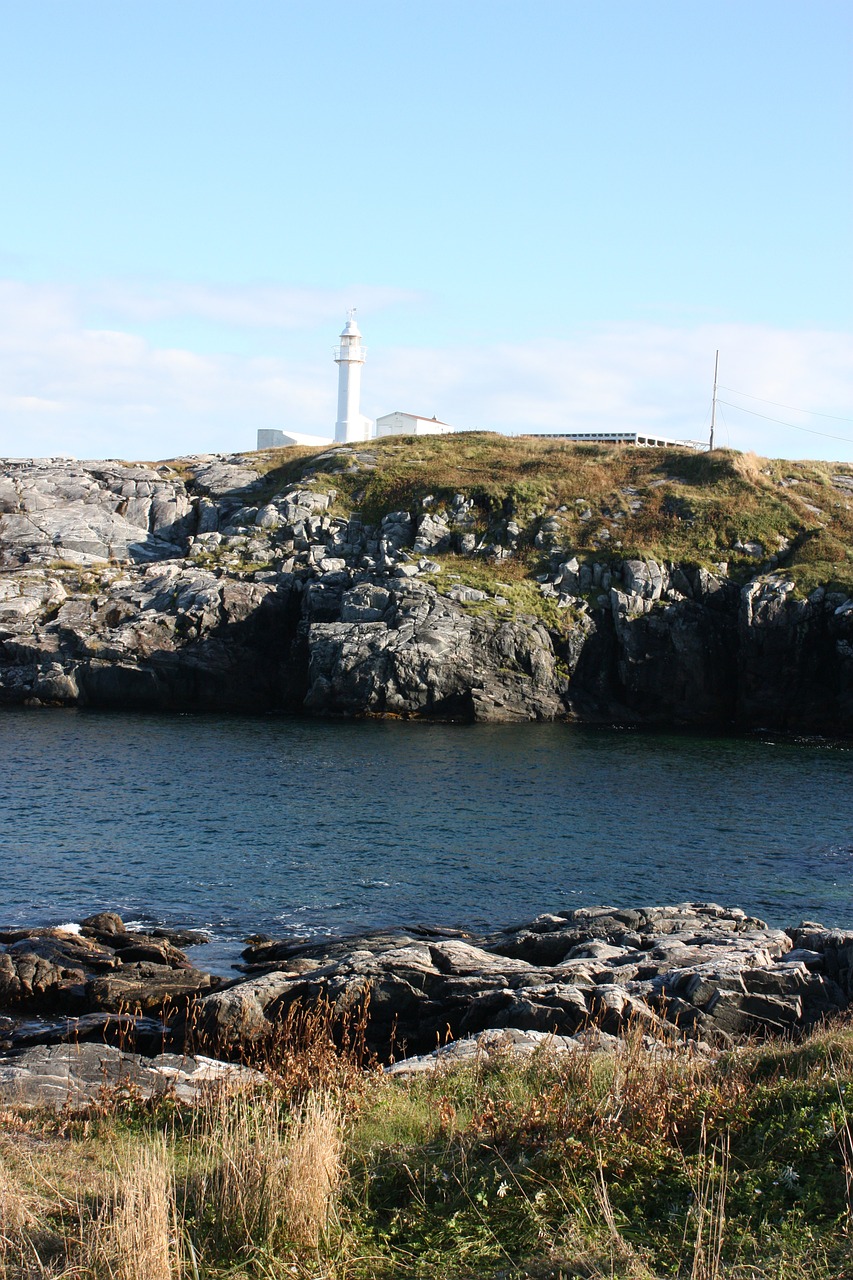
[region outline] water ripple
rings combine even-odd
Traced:
[[[3,920],[57,922],[110,906],[141,919],[209,927],[233,938],[255,931],[300,933],[420,921],[486,927],[581,904],[714,900],[743,907],[780,925],[804,916],[853,927],[853,752],[824,743],[755,741],[583,730],[567,726],[449,726],[375,722],[344,723],[209,717],[114,716],[97,713],[5,712],[0,718],[0,900]]]

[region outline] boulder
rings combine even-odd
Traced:
[[[154,962],[138,961],[125,964],[110,973],[88,978],[85,987],[85,1001],[90,1008],[110,1012],[135,1011],[146,1013],[159,1013],[166,1009],[174,1010],[186,1005],[192,998],[217,986],[220,979],[190,967],[178,969]]]
[[[82,931],[96,937],[105,935],[110,937],[127,932],[121,918],[117,913],[106,911],[86,917],[79,923]]]
[[[581,1032],[573,1036],[564,1036],[542,1031],[508,1028],[487,1030],[443,1044],[428,1054],[406,1058],[385,1066],[385,1074],[397,1076],[413,1076],[461,1065],[487,1065],[508,1059],[528,1059],[534,1055],[549,1057],[575,1052],[591,1053],[616,1052],[619,1046],[617,1038],[599,1030]]]
[[[127,931],[118,915],[108,912],[89,917],[79,926],[0,931],[0,1010],[18,1017],[37,1018],[46,1026],[55,1015],[76,1018],[94,1014],[157,1013],[183,1007],[199,992],[212,990],[221,981],[194,968],[168,936],[146,935]],[[192,941],[207,940],[192,933],[185,935]],[[30,1038],[37,1038],[37,1024],[33,1023]]]
[[[437,513],[426,512],[419,520],[414,545],[414,552],[419,555],[443,553],[450,549],[452,538],[452,533],[445,519]]]

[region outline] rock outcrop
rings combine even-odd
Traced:
[[[853,599],[820,587],[802,599],[778,565],[764,563],[745,583],[698,565],[627,558],[604,550],[583,563],[560,546],[560,516],[539,520],[537,534],[504,517],[484,537],[472,499],[461,493],[441,505],[430,495],[413,510],[390,510],[371,525],[355,512],[338,512],[334,468],[375,467],[375,457],[340,447],[314,461],[327,469],[277,489],[242,457],[184,459],[179,468],[60,460],[7,462],[0,483],[0,705],[70,705],[120,708],[279,711],[320,715],[395,715],[501,721],[572,718],[586,721],[782,730],[843,735],[853,733]],[[535,541],[545,567],[534,585],[543,607],[527,611],[499,581],[501,562],[513,556],[522,536]],[[494,566],[492,590],[465,584],[432,558],[450,552]]]
[[[196,1024],[214,1045],[235,1047],[264,1036],[296,1006],[329,1005],[341,1019],[366,1019],[367,1041],[380,1056],[424,1054],[444,1042],[504,1030],[574,1037],[592,1028],[615,1037],[634,1026],[661,1040],[725,1044],[744,1036],[797,1033],[846,1008],[853,997],[853,936],[807,924],[788,932],[770,928],[761,921],[710,903],[625,910],[605,907],[541,916],[528,925],[482,937],[439,930],[397,931],[323,943],[264,943],[244,951],[249,977],[200,999],[195,1012]]]
[[[132,1043],[139,1039],[161,1038],[166,1032],[161,1017],[184,1008],[198,995],[212,991],[221,980],[195,968],[163,930],[159,936],[127,931],[118,915],[105,913],[84,920],[77,928],[0,929],[0,1047],[13,1047],[34,1040],[77,1040],[110,1038],[122,1043]],[[183,934],[197,944],[202,935]]]
[[[225,982],[194,970],[169,939],[129,933],[112,913],[90,918],[80,934],[44,929],[6,932],[0,958],[5,985],[0,993],[0,1100],[87,1100],[99,1086],[125,1078],[148,1093],[182,1082],[191,1091],[221,1068],[181,1065],[173,1055],[204,1053],[237,1060],[263,1053],[291,1026],[317,1013],[325,1031],[360,1041],[384,1063],[417,1058],[411,1069],[497,1052],[528,1053],[547,1041],[558,1052],[612,1047],[630,1031],[668,1052],[689,1043],[699,1052],[711,1052],[749,1037],[796,1036],[853,1004],[853,932],[829,930],[811,921],[783,932],[735,910],[704,902],[630,909],[599,907],[543,915],[526,924],[481,935],[439,928],[397,929],[329,939],[254,942],[244,950],[240,976]],[[161,946],[165,964],[131,958]]]

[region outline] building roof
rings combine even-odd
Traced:
[[[362,336],[354,317],[354,312],[348,316],[347,323],[341,333],[340,337],[351,336],[361,337]]]
[[[451,425],[437,419],[434,414],[431,418],[425,415],[398,410],[381,416],[383,418],[391,417],[397,414],[423,421],[430,422],[434,422],[438,425]]]

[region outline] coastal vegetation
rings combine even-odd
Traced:
[[[557,438],[513,437],[481,432],[418,438],[392,438],[330,450],[286,449],[246,455],[244,461],[265,476],[270,495],[295,482],[337,491],[337,511],[348,514],[356,510],[370,523],[397,509],[420,510],[425,496],[445,505],[460,491],[475,501],[479,533],[487,540],[501,520],[514,519],[522,526],[517,558],[527,574],[534,574],[542,558],[534,538],[543,520],[557,519],[561,546],[577,556],[593,560],[605,551],[622,556],[686,562],[710,567],[723,561],[731,578],[746,579],[772,556],[805,595],[819,584],[836,591],[853,589],[853,468],[849,464],[760,458],[725,448],[702,454],[685,448],[659,449],[571,443]]]
[[[671,1049],[629,1032],[617,1053],[539,1051],[522,1061],[510,1055],[406,1077],[383,1074],[358,1051],[358,1036],[341,1052],[320,1018],[302,1023],[298,1039],[280,1039],[265,1059],[265,1083],[214,1088],[193,1108],[168,1095],[146,1103],[115,1086],[83,1112],[6,1109],[0,1123],[0,1275],[6,1280],[51,1276],[79,1280],[188,1280],[403,1277],[663,1280],[849,1280],[853,1275],[853,1027],[840,1021],[800,1040],[746,1045],[715,1056]]]

